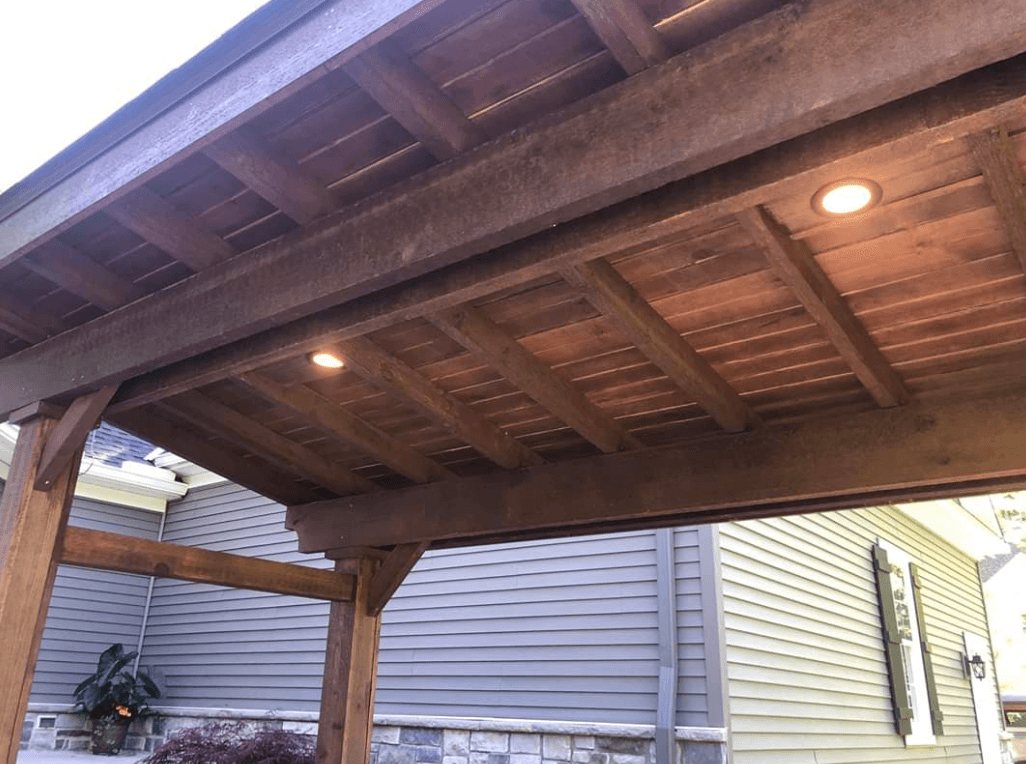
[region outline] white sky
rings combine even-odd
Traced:
[[[8,188],[189,58],[268,0],[0,0],[0,192]]]

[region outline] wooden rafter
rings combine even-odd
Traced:
[[[520,389],[604,452],[609,452],[642,447],[641,442],[589,401],[576,386],[537,358],[504,329],[470,306],[462,306],[429,316],[432,323],[465,347],[477,353],[490,365]]]
[[[122,225],[177,259],[187,264],[195,271],[201,271],[233,256],[235,252],[228,243],[204,227],[200,221],[188,217],[162,198],[144,187],[140,187],[112,203],[104,211]]]
[[[354,493],[381,490],[377,484],[329,461],[310,449],[289,439],[196,391],[178,395],[171,402],[171,409],[196,426],[221,436],[247,450],[287,470],[293,470],[331,491],[344,495]]]
[[[67,565],[188,581],[229,587],[325,600],[348,601],[353,598],[354,576],[300,565],[273,561],[82,528],[68,527],[59,553],[60,561]]]
[[[631,75],[664,61],[670,57],[670,50],[662,36],[653,26],[635,0],[571,0],[626,73]]]
[[[614,527],[658,527],[742,519],[763,513],[780,514],[907,499],[931,487],[957,493],[988,488],[986,481],[1001,481],[1002,485],[1026,485],[1026,394],[1020,393],[942,404],[898,407],[774,426],[680,447],[627,452],[540,466],[516,474],[502,473],[385,492],[378,496],[328,501],[288,509],[287,524],[298,532],[302,551],[321,552],[340,536],[356,546],[428,541],[441,545],[599,532]]]
[[[110,384],[95,392],[78,398],[69,407],[48,437],[36,473],[35,489],[41,491],[50,490],[58,478],[65,472],[77,453],[83,448],[87,434],[98,423],[105,408],[117,390],[117,384]]]
[[[21,261],[25,267],[51,281],[58,286],[106,310],[114,310],[146,295],[142,288],[118,275],[77,250],[56,239],[37,249]]]
[[[453,473],[439,463],[397,440],[378,428],[303,385],[285,386],[259,373],[247,372],[237,378],[268,400],[295,412],[309,424],[332,436],[352,444],[397,472],[419,484],[452,477]]]
[[[985,182],[1004,225],[1013,250],[1026,271],[1026,180],[1015,150],[1004,128],[993,130],[968,135],[968,139],[971,150],[982,172]]]
[[[285,505],[306,503],[323,498],[313,490],[298,484],[296,477],[288,471],[283,471],[262,460],[245,459],[233,455],[224,448],[188,431],[174,414],[138,409],[107,417],[111,423],[152,443],[159,443],[168,450],[178,454],[187,454],[190,461],[235,483]]]
[[[909,396],[900,378],[878,349],[866,330],[816,261],[811,250],[805,242],[792,238],[783,226],[774,219],[766,209],[760,206],[738,213],[738,219],[747,232],[764,251],[777,274],[788,285],[811,316],[822,327],[833,344],[877,402],[882,407],[896,406],[906,402]]]
[[[440,160],[447,160],[483,141],[484,137],[480,131],[438,86],[407,58],[392,41],[385,40],[348,62],[343,68],[358,84],[412,135],[423,144]]]
[[[573,267],[565,267],[560,271],[564,278],[583,292],[589,300],[621,330],[639,350],[728,431],[740,431],[757,425],[760,419],[709,363],[700,355],[637,292],[608,261],[599,259]]]
[[[367,338],[355,338],[337,345],[349,368],[377,386],[399,396],[430,418],[462,439],[485,456],[501,466],[511,469],[542,463],[542,458],[479,414],[473,409],[445,391],[398,359],[383,350]]]
[[[251,130],[243,129],[207,147],[204,152],[218,164],[259,195],[300,224],[309,223],[334,209],[338,205],[331,192],[298,165],[278,155],[270,146]]]
[[[492,142],[431,174],[430,182],[416,181],[379,196],[356,215],[320,220],[314,243],[312,233],[303,230],[228,264],[214,277],[191,279],[141,302],[0,361],[0,375],[16,362],[27,383],[24,391],[0,391],[0,415],[27,402],[28,395],[48,398],[144,373],[243,338],[273,322],[297,317],[412,276],[603,205],[806,132],[829,120],[839,119],[1015,52],[1020,32],[1003,22],[992,26],[987,14],[953,0],[947,0],[925,21],[907,6],[877,6],[861,20],[856,50],[846,35],[835,35],[838,13],[847,14],[845,3],[816,4],[808,13],[784,20],[772,14],[739,29],[629,81],[505,141]],[[988,71],[949,84],[919,102],[897,103],[889,110],[852,121],[851,125],[823,131],[828,161],[900,142],[904,148],[932,145],[984,127],[1023,94],[1018,59]],[[894,29],[939,21],[960,28],[959,53],[924,48],[896,58],[878,49],[893,42]],[[598,143],[628,127],[631,135],[646,135],[640,151],[628,163],[584,161],[567,147],[577,145],[594,157]],[[833,56],[849,71],[869,56],[871,76],[852,78],[818,68],[807,59],[828,32],[843,46]],[[813,172],[812,157],[794,154],[783,161],[788,173],[714,181],[746,191],[772,181],[777,192],[793,173]],[[715,94],[697,85],[744,65],[749,59],[772,63],[752,67],[743,87]],[[119,336],[130,359],[111,354],[101,370],[77,348],[91,347],[97,336]],[[779,88],[805,77],[811,66],[817,76],[782,113],[765,106]],[[503,198],[490,198],[494,177],[505,177],[499,165],[545,168],[544,177],[520,173],[516,189],[502,188]],[[407,231],[410,241],[400,240],[410,209],[433,210],[432,227]],[[714,97],[715,104],[679,103],[680,113],[665,110],[681,100],[668,95],[693,91]],[[784,56],[767,56],[783,23],[792,41]],[[695,182],[697,195],[715,196],[722,206],[723,194],[708,185],[715,176]],[[145,339],[158,314],[166,340],[156,346]],[[732,130],[724,131],[705,117],[708,113],[731,113]],[[320,265],[344,257],[348,268],[327,273]],[[730,197],[736,206],[760,203],[759,196]],[[658,115],[657,124],[638,124],[637,114]],[[293,274],[287,289],[281,289],[283,273]],[[778,115],[766,125],[754,115]],[[580,141],[582,124],[593,141]],[[834,85],[830,92],[821,89],[829,79]],[[548,191],[557,178],[559,193]],[[754,159],[758,171],[771,172]],[[210,320],[194,321],[201,312]]]
[[[17,295],[2,293],[0,297],[0,328],[12,335],[31,343],[42,342],[52,334],[43,327],[47,318],[41,315],[38,310],[26,305]]]

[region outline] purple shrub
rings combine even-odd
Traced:
[[[315,743],[311,737],[277,729],[265,728],[253,730],[240,722],[209,722],[201,726],[187,729],[177,733],[145,760],[142,764],[314,764]]]

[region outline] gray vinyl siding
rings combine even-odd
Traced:
[[[71,693],[80,681],[95,671],[96,659],[100,652],[117,641],[134,651],[139,639],[149,582],[148,577],[62,566],[58,568],[30,696],[30,703],[65,704],[73,702]],[[85,499],[76,499],[72,505],[69,523],[75,526],[151,539],[157,538],[161,516],[157,513],[112,505]]]
[[[636,533],[431,552],[417,565],[388,606],[383,617],[376,712],[380,713],[653,723],[656,708],[658,660],[654,534]],[[318,707],[328,606],[302,599],[163,580],[155,586],[143,657],[169,674],[170,703],[177,706],[312,710]],[[170,508],[164,536],[166,541],[307,564],[327,565],[297,553],[294,535],[283,528],[284,508],[234,485],[219,485],[196,490]],[[696,597],[698,570],[692,531],[678,533],[676,563],[683,684],[680,703],[682,723],[703,724],[706,711],[701,655],[701,601]]]
[[[720,534],[734,764],[864,764],[868,762],[980,762],[970,689],[961,669],[962,633],[966,629],[986,635],[985,615],[975,562],[894,509],[877,508],[726,524]],[[923,570],[922,596],[945,730],[933,747],[905,748],[903,740],[894,730],[887,671],[882,643],[870,547],[881,537],[906,550]]]
[[[700,557],[699,535],[696,528],[679,528],[674,530],[674,568],[677,617],[678,675],[677,724],[683,726],[710,726],[710,719],[703,631],[704,627]]]

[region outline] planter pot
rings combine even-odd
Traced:
[[[91,739],[91,752],[96,755],[116,755],[121,751],[125,743],[131,722],[131,718],[118,716],[113,718],[107,717],[93,720]]]

